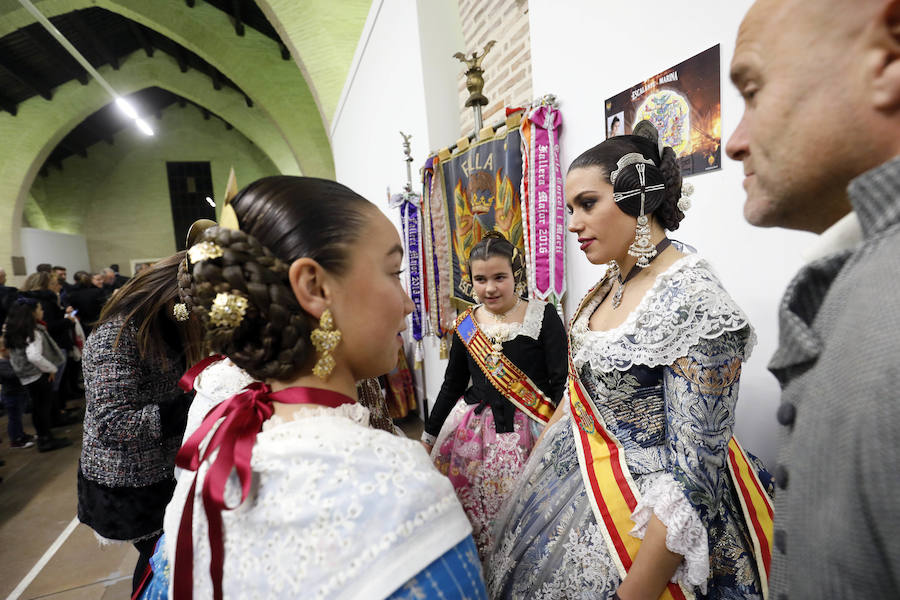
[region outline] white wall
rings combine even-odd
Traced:
[[[69,283],[73,283],[73,274],[79,270],[90,271],[90,264],[87,247],[87,242],[85,236],[23,227],[21,231],[21,240],[22,248],[28,274],[34,273],[38,264],[45,263],[67,267],[67,276]]]
[[[457,80],[462,70],[451,54],[464,48],[456,0],[374,0],[332,124],[331,135],[337,180],[353,189],[378,205],[399,228],[399,212],[388,208],[386,189],[398,194],[406,181],[406,168],[399,130],[412,135],[411,146],[414,189],[419,192],[419,170],[431,150],[452,144],[459,136],[459,109],[457,105]],[[446,361],[438,360],[438,348],[430,336],[425,343],[425,381],[430,407],[442,382]]]
[[[586,0],[530,0],[530,15],[534,94],[555,93],[560,100],[564,120],[561,151],[564,170],[579,153],[605,139],[603,105],[605,99],[716,44],[721,44],[723,142],[735,130],[744,105],[727,78],[739,22],[753,1],[692,0],[689,4],[655,0],[638,3],[615,3]],[[737,432],[746,447],[761,457],[770,466],[774,465],[777,424],[774,417],[780,394],[776,380],[765,367],[777,344],[777,306],[788,282],[801,265],[800,252],[814,240],[810,234],[750,227],[743,219],[742,166],[723,156],[723,170],[690,178],[696,189],[691,210],[673,237],[691,244],[712,263],[730,292],[749,315],[760,337],[758,346],[743,371],[737,417]],[[567,316],[595,280],[600,269],[589,264],[570,235],[569,242]]]

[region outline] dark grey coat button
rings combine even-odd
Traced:
[[[777,486],[783,489],[786,489],[788,484],[788,471],[786,467],[780,464],[775,467],[774,474]]]
[[[774,544],[777,550],[783,554],[785,554],[786,542],[786,532],[783,530],[775,530],[774,535]]]
[[[796,415],[796,408],[794,404],[789,402],[782,402],[777,411],[777,419],[779,423],[785,426],[789,426],[794,423]]]

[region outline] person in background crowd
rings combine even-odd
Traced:
[[[18,289],[14,287],[6,285],[7,279],[7,272],[2,268],[0,268],[0,326],[2,326],[9,308],[15,301],[18,296]]]
[[[63,354],[64,360],[52,384],[52,389],[57,396],[58,410],[53,413],[61,416],[64,420],[53,425],[69,424],[77,420],[76,415],[68,415],[64,412],[65,402],[74,395],[72,382],[65,376],[68,371],[71,375],[71,370],[67,368],[75,343],[75,317],[72,313],[73,307],[62,308],[59,299],[60,285],[57,278],[48,272],[37,272],[27,277],[22,289],[22,294],[40,301],[43,311],[43,320],[50,335]]]
[[[745,100],[744,115],[725,147],[730,158],[743,162],[745,195],[744,216],[752,225],[803,230],[820,234],[805,256],[809,259],[790,284],[780,304],[780,344],[768,366],[782,387],[782,402],[777,411],[781,442],[775,473],[779,488],[775,501],[774,538],[769,599],[900,599],[900,369],[896,368],[900,347],[900,26],[900,3],[896,0],[817,1],[769,0],[755,2],[740,25],[730,77]]]
[[[48,263],[39,263],[35,269],[36,272],[43,273],[48,273],[48,274],[52,272],[52,266]]]
[[[102,270],[102,275],[104,288],[111,292],[121,288],[130,279],[119,274],[111,268],[106,268]]]
[[[60,266],[52,266],[52,274],[56,276],[61,287],[60,296],[63,304],[66,304],[65,299],[65,294],[71,286],[67,281],[67,271],[66,267]]]
[[[7,430],[11,448],[21,449],[32,447],[34,443],[34,436],[24,433],[22,421],[22,414],[28,398],[27,389],[22,385],[11,364],[9,352],[6,347],[4,337],[0,335],[0,399],[7,412],[8,421]]]
[[[66,438],[57,438],[52,435],[51,428],[54,420],[61,421],[62,417],[57,414],[58,410],[51,384],[64,360],[62,353],[41,322],[44,316],[42,305],[34,298],[20,297],[11,308],[7,317],[4,336],[7,347],[10,352],[10,361],[18,378],[28,391],[32,404],[32,420],[37,436],[37,447],[40,452],[50,451],[71,445],[71,441]]]
[[[86,335],[89,335],[100,316],[101,311],[107,300],[107,295],[102,286],[95,286],[92,281],[91,275],[83,271],[75,273],[75,283],[70,289],[67,295],[70,306],[75,310]]]
[[[177,322],[172,310],[178,299],[176,271],[186,253],[180,252],[157,263],[129,282],[110,299],[84,348],[83,362],[86,405],[83,440],[78,476],[78,518],[104,540],[132,543],[139,552],[133,584],[137,587],[162,528],[164,511],[175,485],[174,473],[175,455],[180,445],[191,400],[177,385],[181,375],[188,367],[202,357],[199,324],[195,318]]]

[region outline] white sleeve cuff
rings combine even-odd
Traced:
[[[421,441],[433,447],[436,442],[437,438],[438,437],[423,431],[421,438],[420,437]]]
[[[706,593],[709,574],[709,555],[708,534],[699,516],[685,496],[683,490],[669,473],[658,473],[649,484],[643,493],[632,515],[635,526],[630,535],[643,539],[652,516],[655,515],[667,527],[666,546],[670,551],[684,556],[670,581],[691,586],[698,586],[702,593]]]

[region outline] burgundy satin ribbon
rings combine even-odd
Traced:
[[[215,600],[221,600],[224,552],[222,511],[237,508],[248,496],[251,483],[251,457],[256,438],[264,423],[273,413],[272,401],[288,404],[314,404],[333,408],[355,402],[352,398],[336,392],[316,388],[292,387],[275,393],[265,383],[256,382],[209,411],[199,428],[187,440],[177,454],[176,465],[184,469],[196,472],[202,462],[206,462],[218,451],[205,477],[202,488],[202,498],[208,522],[208,531],[211,554],[210,569]],[[176,599],[191,599],[193,590],[193,555],[192,522],[197,479],[195,474],[183,511],[179,527],[173,576],[174,580],[173,592]],[[242,489],[241,502],[230,508],[224,501],[225,487],[232,470],[236,470]],[[209,357],[187,372],[180,383],[192,382],[202,369],[196,369],[205,362],[203,368],[221,358]],[[225,418],[221,425],[216,429],[201,456],[200,444],[219,420]]]

